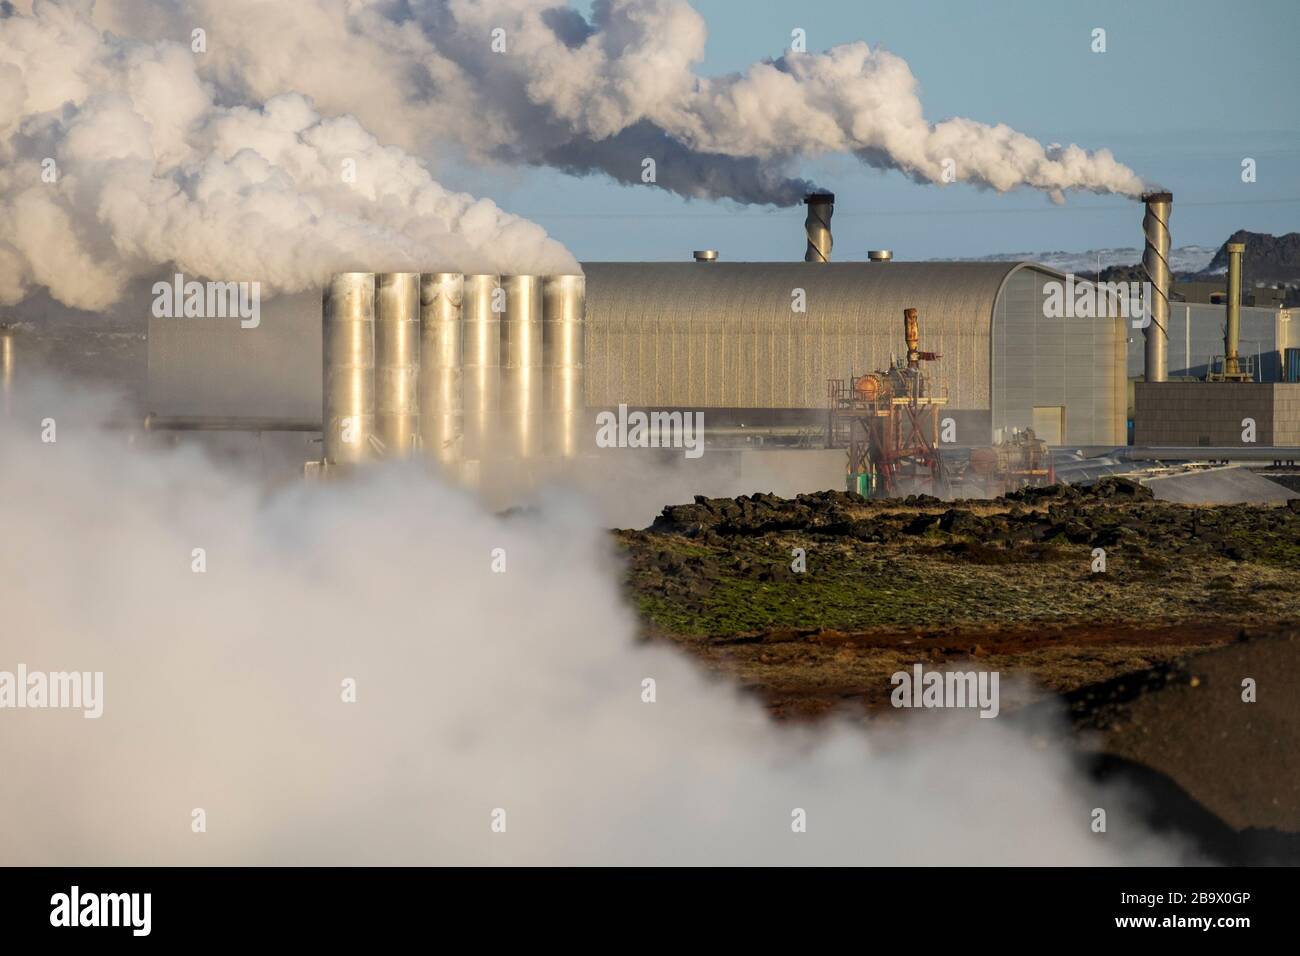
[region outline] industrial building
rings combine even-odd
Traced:
[[[947,412],[957,423],[957,445],[988,445],[1001,430],[1033,428],[1054,444],[1111,446],[1125,443],[1126,389],[1124,358],[1129,331],[1124,319],[1044,318],[1044,283],[1066,281],[1061,273],[1030,263],[923,262],[839,263],[583,263],[587,286],[586,398],[589,407],[703,408],[706,423],[762,429],[777,424],[824,422],[828,381],[882,369],[905,351],[901,318],[904,308],[918,309],[923,346],[941,355],[931,368],[932,378],[948,397]],[[800,300],[806,311],[795,311],[791,300]]]
[[[808,229],[811,262],[729,263],[704,254],[683,263],[585,263],[586,303],[582,358],[585,375],[581,403],[593,423],[596,411],[618,407],[703,411],[708,440],[721,446],[743,429],[748,440],[800,433],[813,436],[826,423],[828,381],[884,368],[905,349],[900,321],[903,308],[918,309],[923,346],[941,356],[930,371],[956,427],[955,445],[984,445],[1010,429],[1033,428],[1054,444],[1111,446],[1124,443],[1127,403],[1124,357],[1129,331],[1122,319],[1044,319],[1044,283],[1064,281],[1064,275],[1033,263],[895,262],[882,252],[866,263],[830,263],[829,202],[813,196]],[[256,428],[320,429],[323,391],[321,295],[309,293],[264,301],[259,327],[242,329],[238,320],[151,318],[149,329],[149,402],[155,425],[219,421]],[[472,357],[473,337],[463,342],[465,375],[488,359]],[[590,444],[595,425],[573,439]],[[466,401],[466,428],[475,420]]]
[[[1143,263],[1153,295],[1147,327],[1114,310],[1099,317],[1055,317],[1045,306],[1053,287],[1090,284],[1032,262],[896,262],[888,251],[871,252],[868,262],[832,262],[832,195],[809,195],[804,262],[730,262],[711,249],[679,263],[584,262],[582,277],[472,276],[455,273],[344,274],[325,291],[267,300],[256,329],[232,319],[150,318],[149,399],[153,426],[324,432],[324,462],[408,454],[418,447],[445,465],[477,473],[482,461],[568,459],[594,452],[596,414],[609,409],[704,412],[705,445],[714,451],[828,447],[834,385],[890,368],[908,351],[900,318],[907,309],[916,312],[928,394],[943,408],[944,443],[954,448],[984,448],[1031,432],[1052,447],[1109,450],[1128,443],[1130,411],[1137,445],[1219,446],[1218,412],[1255,410],[1259,444],[1292,440],[1296,401],[1285,381],[1298,337],[1287,310],[1171,302],[1167,263],[1172,195],[1155,192],[1144,197],[1147,247]],[[363,445],[344,448],[332,434],[344,419],[362,424]],[[834,487],[843,457],[817,480]],[[1239,255],[1228,281],[1240,283]]]

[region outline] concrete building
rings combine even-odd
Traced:
[[[1233,382],[1168,382],[1157,385],[1137,385],[1134,444],[1138,446],[1162,446],[1224,448],[1252,446],[1300,447],[1300,384]]]
[[[1226,275],[1224,281],[1195,280],[1174,282],[1171,294],[1171,302],[1183,302],[1197,304],[1210,304],[1223,306],[1226,300]],[[1287,290],[1279,284],[1258,286],[1244,289],[1242,295],[1242,305],[1267,309],[1283,308]]]

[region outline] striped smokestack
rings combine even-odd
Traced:
[[[827,192],[809,193],[804,200],[808,207],[807,217],[805,223],[807,242],[805,257],[806,262],[826,263],[830,261],[833,243],[830,222],[833,212],[835,199],[834,194]]]
[[[1168,192],[1145,193],[1141,198],[1146,207],[1143,225],[1145,244],[1142,266],[1152,289],[1151,300],[1151,314],[1145,332],[1145,353],[1144,376],[1146,382],[1163,382],[1167,380],[1167,335],[1169,310],[1168,301],[1171,279],[1168,261],[1170,246],[1169,220],[1173,195]]]

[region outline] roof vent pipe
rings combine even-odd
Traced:
[[[888,262],[892,260],[892,250],[868,250],[868,259],[872,262]]]
[[[716,250],[708,249],[706,250],[695,250],[693,253],[694,260],[697,262],[715,262],[718,258],[718,253]]]
[[[1145,208],[1143,224],[1145,243],[1142,265],[1147,280],[1151,284],[1150,311],[1145,331],[1145,352],[1144,377],[1146,382],[1163,382],[1167,380],[1167,356],[1168,300],[1171,276],[1168,263],[1170,247],[1169,219],[1173,195],[1168,192],[1152,192],[1141,195]]]
[[[820,192],[807,194],[803,200],[809,207],[805,223],[807,242],[805,262],[827,263],[831,260],[832,238],[830,223],[833,212],[835,199],[834,194],[827,192]]]

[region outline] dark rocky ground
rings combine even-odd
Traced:
[[[650,528],[614,532],[628,562],[627,587],[649,639],[669,640],[762,698],[778,719],[816,719],[832,713],[866,721],[900,721],[913,714],[890,707],[891,675],[918,662],[933,668],[996,670],[1002,675],[1003,710],[1014,720],[1031,720],[1039,711],[1066,712],[1073,742],[1092,755],[1097,779],[1124,778],[1149,800],[1152,826],[1175,828],[1221,862],[1300,862],[1300,500],[1278,508],[1242,505],[1195,507],[1154,500],[1147,488],[1121,479],[1106,479],[1089,490],[1062,487],[1028,490],[1001,499],[947,503],[924,497],[877,502],[835,491],[782,499],[761,494],[667,507]],[[1259,681],[1261,697],[1253,704],[1240,699],[1245,676]],[[1093,571],[1095,548],[1105,550],[1106,571]],[[806,571],[791,570],[797,548],[804,550]]]
[[[1184,623],[1253,625],[1300,617],[1300,601],[1292,584],[1300,562],[1300,501],[1278,509],[1246,505],[1193,507],[1154,500],[1147,488],[1121,479],[1106,479],[1087,491],[1065,486],[1028,490],[1002,499],[948,503],[924,496],[880,502],[840,492],[823,492],[785,500],[766,495],[696,500],[693,504],[667,507],[648,530],[615,532],[630,561],[629,587],[651,631],[713,638],[784,628],[882,631],[1080,624],[1130,628]],[[806,555],[806,572],[791,569],[798,548]],[[1094,570],[1094,549],[1105,551],[1105,571]]]

